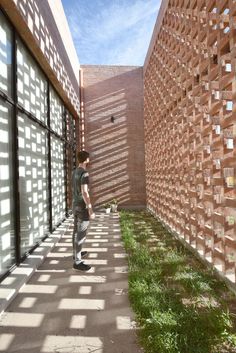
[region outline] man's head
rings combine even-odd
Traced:
[[[87,163],[85,164],[89,163],[89,153],[87,151],[81,150],[83,151],[79,151],[77,155],[78,162],[81,163]]]

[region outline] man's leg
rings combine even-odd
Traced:
[[[89,221],[85,221],[76,215],[75,214],[74,221],[74,225],[73,244],[73,250],[74,260],[76,264],[80,264],[78,263],[82,262],[81,255],[82,245],[84,242],[86,238],[86,235],[87,229],[89,225]]]
[[[72,238],[73,254],[73,259],[74,261],[76,257],[76,253],[74,252],[76,252],[75,248],[76,250],[76,243],[77,233],[77,229],[78,215],[76,214],[74,214],[74,225]]]

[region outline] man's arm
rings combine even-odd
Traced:
[[[92,206],[90,199],[88,188],[88,184],[82,184],[81,187],[81,191],[83,199],[87,207],[89,214],[89,215],[91,219],[95,218],[95,215],[93,211]]]

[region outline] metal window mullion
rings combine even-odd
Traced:
[[[13,150],[13,188],[14,210],[14,218],[15,240],[15,256],[17,266],[21,261],[21,247],[20,249],[21,244],[20,223],[20,205],[19,182],[19,157],[18,134],[18,123],[17,92],[17,48],[16,33],[14,29],[13,33],[12,50],[12,87],[13,89],[12,94],[14,103],[13,108],[13,127],[12,132],[13,138],[13,142],[12,146]]]
[[[72,123],[73,125],[73,167],[76,168],[76,152],[78,145],[77,147],[76,131],[76,123],[74,119]]]
[[[67,191],[68,185],[68,179],[67,181],[68,175],[67,170],[68,166],[67,165],[67,142],[65,142],[63,143],[64,147],[64,176],[65,194],[65,206],[66,204],[65,211],[66,217],[68,217],[68,189]],[[67,137],[67,112],[64,106],[63,116],[64,126],[64,138],[66,141]]]
[[[13,97],[9,97],[5,92],[1,91],[1,88],[0,91],[0,98],[4,101],[12,105],[16,104],[15,103],[13,99],[11,98]],[[12,86],[13,84],[13,79],[12,81]]]
[[[51,234],[53,230],[52,213],[52,169],[51,171],[52,166],[51,161],[52,161],[51,154],[51,135],[50,126],[51,126],[50,122],[51,118],[50,107],[50,87],[48,79],[47,82],[47,122],[48,130],[47,134],[48,144],[48,194],[49,206],[48,204],[49,212],[49,231]]]
[[[65,138],[64,137],[64,136],[59,135],[59,134],[51,129],[50,128],[51,134],[51,136],[53,136],[57,138],[59,140],[63,142],[66,142]]]

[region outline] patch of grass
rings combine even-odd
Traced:
[[[120,218],[123,240],[128,254],[129,268],[129,297],[139,325],[139,331],[140,341],[147,353],[236,353],[236,332],[233,320],[233,314],[229,309],[227,298],[235,305],[236,300],[223,283],[216,278],[212,272],[203,265],[177,240],[152,216],[146,212],[135,212],[121,211]]]

